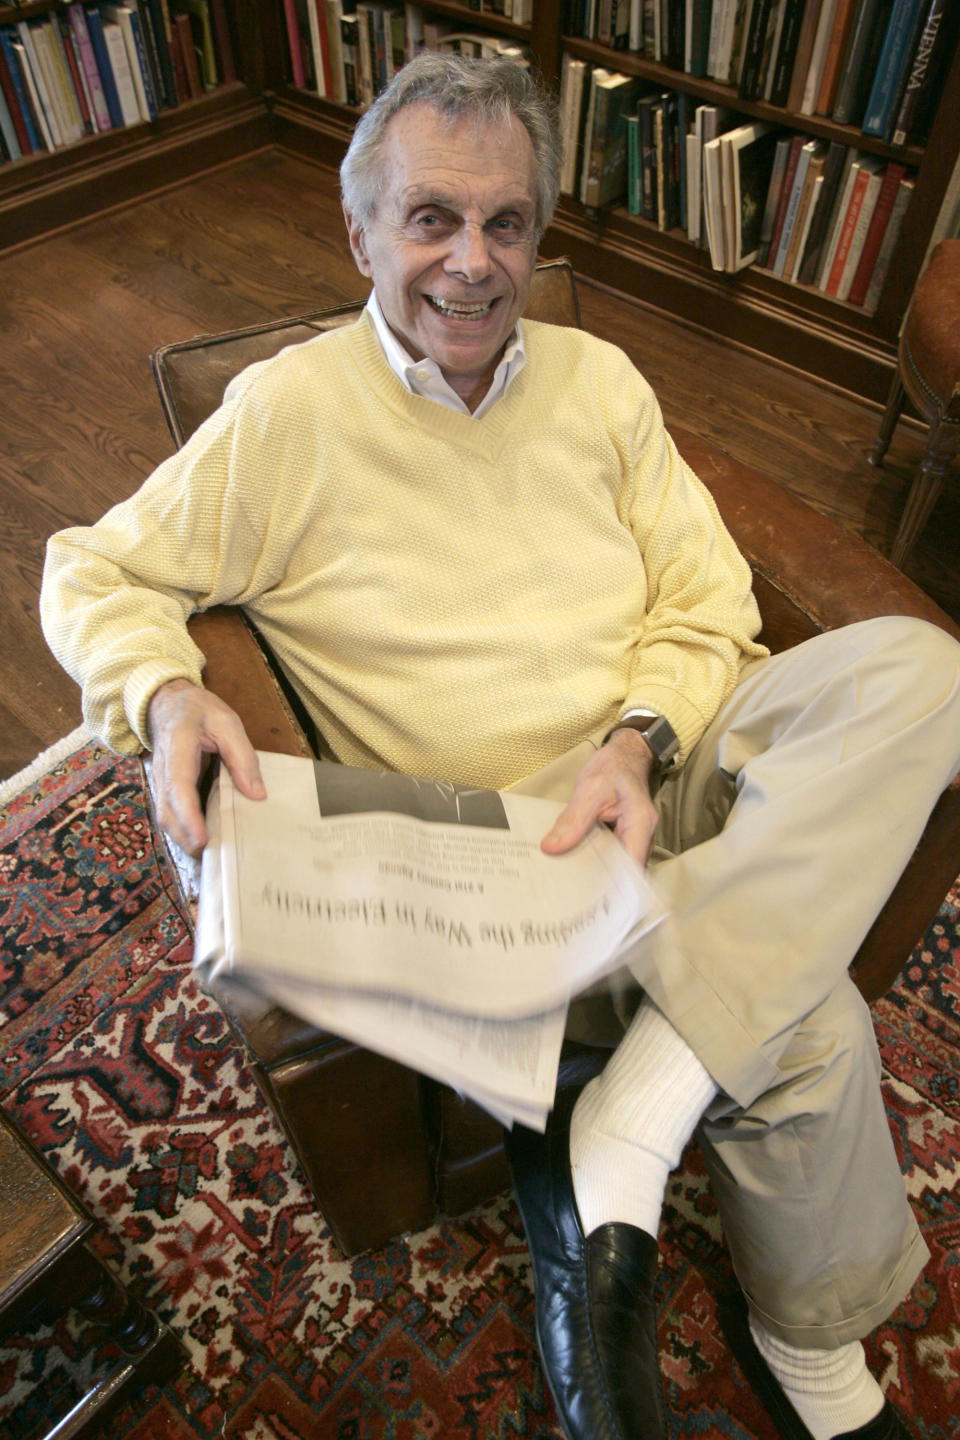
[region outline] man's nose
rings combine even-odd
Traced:
[[[453,240],[448,257],[447,268],[462,275],[472,283],[476,283],[488,277],[494,271],[489,246],[489,239],[482,224],[467,222],[459,227]]]

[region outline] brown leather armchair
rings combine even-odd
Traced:
[[[398,1233],[426,1226],[438,1213],[459,1214],[508,1184],[499,1126],[471,1103],[408,1069],[307,1024],[257,998],[244,1002],[218,995],[265,1097],[283,1125],[335,1239],[346,1254],[381,1245]],[[681,452],[713,493],[725,521],[752,568],[766,645],[777,652],[827,629],[882,614],[911,614],[939,624],[960,639],[960,630],[928,597],[875,551],[777,485],[690,433],[673,431]],[[165,414],[178,446],[217,407],[228,382],[245,365],[355,318],[362,306],[354,304],[164,347],[151,357]],[[853,961],[853,975],[868,1000],[886,992],[953,882],[960,864],[960,776],[944,791],[912,860]],[[239,612],[217,611],[193,616],[190,630],[206,657],[205,682],[239,712],[257,748],[304,754],[311,750],[297,700],[269,663]],[[537,268],[527,315],[556,323],[580,324],[574,279],[569,263],[555,260]]]

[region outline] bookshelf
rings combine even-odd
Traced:
[[[261,46],[259,18],[253,6],[233,3],[230,18],[237,79],[219,84],[196,98],[184,98],[173,108],[160,109],[156,119],[89,134],[74,142],[7,161],[0,166],[0,248],[10,248],[93,214],[249,152],[270,141],[269,115],[263,99],[269,76]],[[32,0],[16,5],[0,3],[0,28],[68,15],[69,3]]]
[[[916,186],[876,311],[870,314],[807,286],[787,282],[754,265],[733,274],[713,270],[708,255],[678,230],[662,231],[618,204],[596,214],[564,196],[541,249],[545,256],[568,255],[579,271],[761,355],[787,363],[869,399],[883,401],[893,369],[900,322],[924,258],[941,203],[960,157],[960,44],[955,44],[926,142],[898,148],[821,115],[802,115],[760,100],[739,100],[736,87],[671,68],[638,52],[612,48],[564,32],[565,0],[535,0],[531,23],[521,26],[500,14],[447,0],[422,5],[426,15],[451,22],[458,31],[482,31],[528,45],[533,63],[551,86],[557,87],[563,50],[589,63],[638,77],[651,87],[684,92],[692,101],[723,105],[743,119],[755,119],[907,165],[916,176]],[[11,246],[271,143],[332,167],[338,165],[359,112],[293,84],[283,0],[228,0],[238,78],[139,125],[88,136],[72,145],[0,165],[0,247]],[[32,0],[19,6],[0,3],[0,26],[64,11],[67,5]]]

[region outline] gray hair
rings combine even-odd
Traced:
[[[430,105],[449,122],[472,115],[481,123],[501,124],[517,118],[525,127],[532,143],[536,167],[536,232],[538,240],[550,222],[557,200],[562,149],[556,106],[549,92],[517,61],[508,57],[478,59],[447,52],[422,51],[400,70],[358,122],[340,170],[342,198],[347,211],[363,225],[371,219],[383,182],[382,151],[386,128],[396,112],[419,101]]]

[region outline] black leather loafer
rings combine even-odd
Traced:
[[[665,1435],[661,1381],[658,1364],[654,1288],[658,1255],[657,1240],[630,1224],[606,1224],[585,1238],[575,1204],[569,1160],[569,1122],[579,1089],[572,1087],[561,1090],[544,1136],[518,1126],[506,1138],[507,1153],[533,1264],[536,1304],[537,1337],[548,1382],[568,1440],[662,1440]]]
[[[741,1295],[727,1300],[718,1307],[718,1319],[725,1337],[748,1383],[772,1419],[782,1440],[813,1440],[811,1433],[795,1409],[756,1345],[749,1328],[747,1305]],[[916,1440],[902,1415],[889,1400],[885,1400],[883,1407],[877,1416],[865,1425],[837,1436],[835,1440]]]

